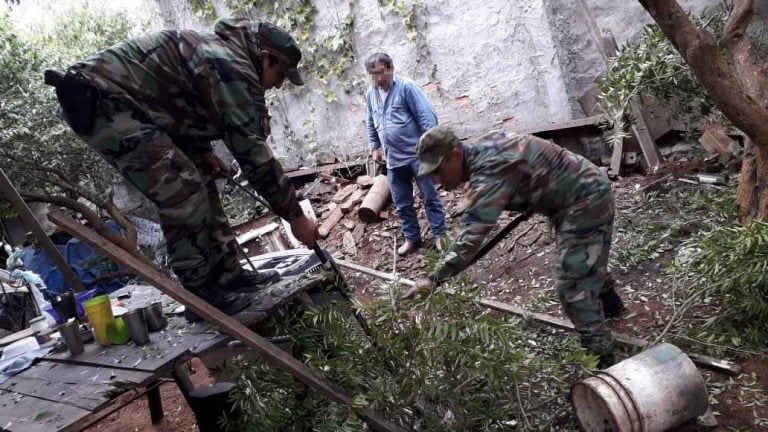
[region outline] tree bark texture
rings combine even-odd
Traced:
[[[718,41],[710,32],[696,27],[689,19],[686,11],[674,0],[639,0],[673,44],[690,67],[692,72],[705,88],[717,106],[730,121],[748,136],[737,195],[740,221],[744,224],[750,217],[768,221],[768,119],[768,71],[759,56],[747,31],[755,12],[754,0],[735,0],[724,30],[722,39]]]

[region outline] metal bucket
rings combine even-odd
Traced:
[[[692,361],[679,349],[672,344],[663,343],[615,365],[573,385],[571,389],[571,400],[582,429],[587,432],[661,432],[682,424],[705,413],[708,407],[708,396],[704,381]]]

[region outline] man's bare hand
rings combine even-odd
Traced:
[[[426,278],[423,278],[416,281],[414,286],[410,288],[401,296],[401,300],[409,300],[415,297],[419,293],[426,293],[430,292],[434,289],[434,285],[430,279]]]
[[[373,149],[375,150],[371,150],[371,156],[374,161],[382,161],[382,157],[381,150],[379,149]]]
[[[230,176],[230,171],[227,165],[219,158],[212,152],[207,152],[202,155],[203,160],[207,166],[207,167],[212,178],[222,178]]]
[[[298,217],[290,222],[291,230],[294,236],[307,247],[312,248],[317,241],[319,236],[318,233],[318,227],[311,219],[304,215]]]

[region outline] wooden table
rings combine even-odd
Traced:
[[[225,346],[232,339],[204,323],[189,324],[180,316],[167,315],[170,323],[162,331],[150,333],[151,342],[141,348],[132,344],[103,347],[89,342],[83,353],[72,356],[65,350],[52,353],[36,362],[33,366],[0,385],[0,430],[17,432],[71,431],[80,430],[100,418],[99,412],[118,396],[131,389],[140,389],[146,392],[153,422],[158,421],[163,415],[158,385],[160,380],[170,376],[176,365],[193,357],[200,356]],[[328,284],[324,274],[316,274],[280,282],[264,293],[243,315],[242,320],[250,325],[264,319],[273,311],[311,290]],[[111,294],[112,299],[130,291],[131,297],[123,301],[127,308],[143,307],[157,300],[162,302],[166,313],[171,312],[181,305],[151,286],[133,284]]]

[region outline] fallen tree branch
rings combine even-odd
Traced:
[[[562,330],[575,331],[574,325],[568,320],[540,313],[532,312],[516,306],[480,297],[479,304],[490,309],[515,315],[554,327]],[[700,367],[733,376],[738,376],[741,372],[741,366],[737,363],[696,354],[686,354],[694,363]],[[353,263],[336,259],[337,265],[391,282],[398,283],[411,287],[415,286],[415,281],[398,277]],[[617,343],[627,347],[645,349],[649,348],[649,342],[643,339],[619,333],[611,332]],[[449,294],[455,294],[455,290],[449,289],[442,290]]]

